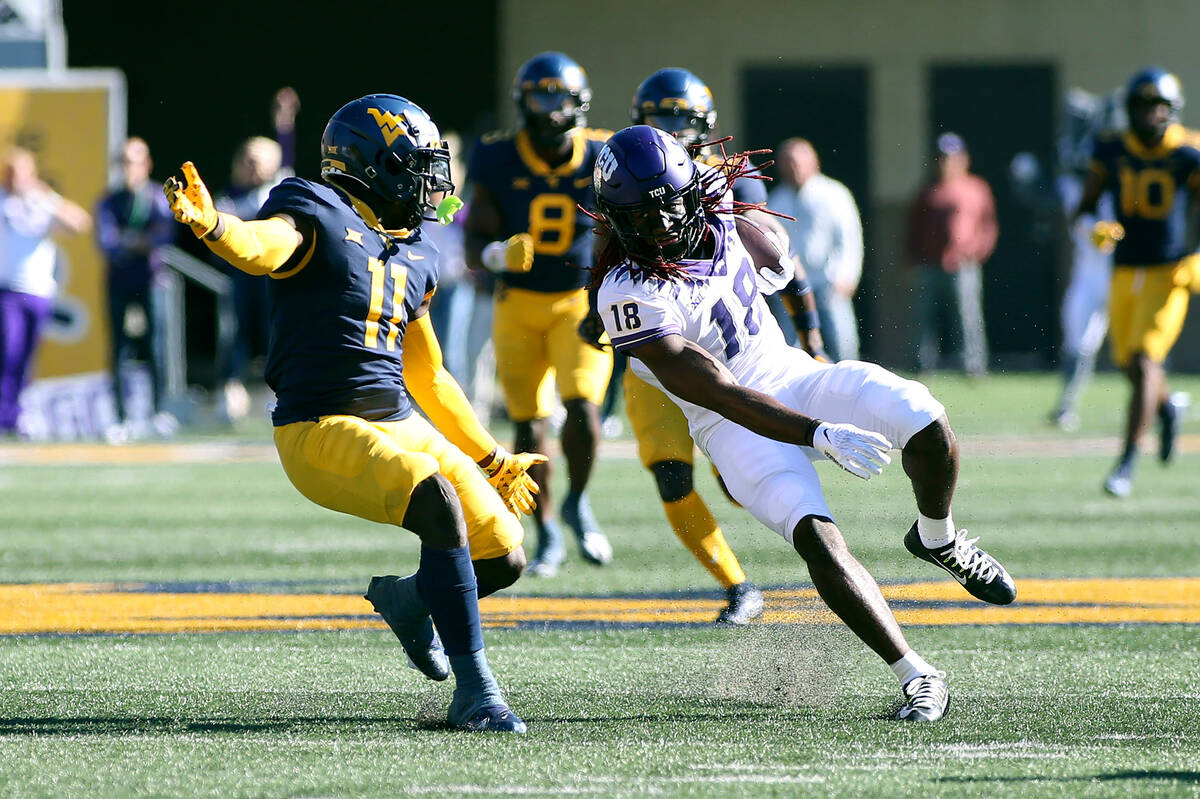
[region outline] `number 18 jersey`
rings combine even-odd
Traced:
[[[807,355],[788,346],[778,325],[760,293],[760,280],[753,259],[737,235],[734,216],[709,214],[708,221],[715,239],[713,259],[680,261],[687,273],[672,281],[645,276],[636,265],[626,262],[607,273],[598,291],[596,303],[615,348],[623,352],[675,333],[701,347],[730,370],[738,383],[767,393],[788,375],[788,369],[800,357],[811,362]],[[703,447],[709,435],[724,417],[671,395],[643,363],[634,357],[629,364],[637,376],[670,395],[686,415],[693,438]]]

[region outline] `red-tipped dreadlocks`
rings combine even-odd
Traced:
[[[725,197],[737,180],[744,179],[771,181],[757,170],[771,166],[775,162],[770,159],[757,168],[749,158],[756,155],[769,155],[772,151],[768,149],[752,150],[727,155],[724,144],[732,140],[732,135],[708,142],[699,142],[687,147],[693,157],[706,147],[718,147],[721,161],[713,165],[711,170],[700,177],[700,206],[705,214],[719,211],[741,215],[753,209],[792,221],[792,217],[771,210],[761,203],[745,203],[734,200],[731,208],[726,207]],[[603,215],[579,206],[581,210],[595,221],[594,233],[597,237],[606,241],[602,249],[596,256],[591,272],[590,289],[597,289],[609,271],[625,261],[631,262],[643,277],[672,281],[691,279],[683,267],[667,261],[661,255],[654,261],[633,255],[626,250]],[[711,233],[706,225],[705,240]],[[723,190],[712,191],[723,183]]]

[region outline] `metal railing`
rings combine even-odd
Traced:
[[[237,319],[234,306],[232,278],[214,266],[199,259],[172,244],[155,248],[153,255],[169,268],[164,292],[166,305],[164,339],[166,373],[163,377],[166,398],[170,400],[182,398],[186,392],[186,328],[185,281],[190,281],[213,295],[216,308],[216,357],[219,368],[221,359],[228,357],[236,332]]]

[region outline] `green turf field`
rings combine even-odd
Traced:
[[[176,463],[131,456],[115,463],[36,465],[30,447],[1,447],[0,498],[7,515],[0,544],[0,629],[15,629],[35,615],[62,631],[0,635],[0,796],[449,796],[1200,796],[1200,596],[1193,578],[1200,577],[1200,449],[1191,442],[1169,470],[1144,457],[1133,497],[1120,503],[1098,490],[1111,461],[1125,390],[1115,376],[1103,376],[1088,393],[1082,432],[1064,436],[1041,424],[1057,390],[1051,376],[1009,376],[973,383],[947,377],[932,381],[962,439],[965,455],[955,516],[1021,580],[1037,578],[1156,578],[1147,583],[1101,583],[1100,594],[1051,602],[1064,613],[1098,608],[1118,620],[1134,610],[1184,620],[1170,623],[1032,624],[1001,615],[989,624],[922,623],[906,629],[915,648],[950,674],[953,701],[947,718],[935,725],[905,725],[889,719],[900,700],[890,671],[800,591],[771,594],[787,621],[729,630],[674,620],[614,624],[541,620],[536,614],[512,628],[485,611],[490,657],[513,707],[531,726],[526,738],[478,736],[441,727],[450,690],[408,671],[396,642],[355,597],[373,573],[412,571],[417,546],[409,534],[322,511],[298,496],[271,461]],[[609,596],[715,606],[716,586],[675,540],[637,461],[609,455],[599,464],[592,498],[618,557],[610,569],[588,568],[575,557],[554,581],[521,580],[510,594],[556,601],[588,596],[598,608]],[[905,553],[900,540],[915,513],[903,473],[895,466],[868,484],[826,468],[826,490],[852,548],[890,592],[921,582],[955,585]],[[73,623],[95,615],[98,631],[123,611],[147,628],[192,612],[189,600],[257,595],[277,629],[228,632],[66,634]],[[808,587],[802,564],[783,542],[723,501],[706,470],[699,482],[752,580],[778,590]],[[324,610],[283,610],[318,597],[344,629],[294,632],[287,625],[320,626]],[[964,600],[905,600],[899,612],[980,607]],[[68,594],[31,594],[35,584],[111,582],[119,586],[74,586]],[[1179,585],[1162,595],[1138,595],[1144,585]],[[1200,379],[1176,383],[1200,399]],[[197,627],[223,622],[195,613]]]

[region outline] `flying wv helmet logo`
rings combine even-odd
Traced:
[[[387,145],[391,146],[402,132],[416,145],[420,144],[418,139],[419,129],[408,117],[406,112],[401,112],[398,116],[389,111],[384,111],[374,107],[366,109],[376,122]]]

